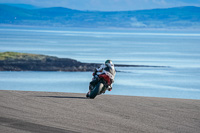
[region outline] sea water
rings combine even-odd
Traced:
[[[200,32],[196,31],[172,31],[162,30],[158,31],[152,30],[112,30],[90,29],[70,29],[48,28],[13,27],[0,27],[0,52],[12,51],[17,52],[40,54],[55,56],[63,58],[71,58],[82,62],[95,63],[102,63],[107,59],[112,59],[115,64],[141,65],[158,66],[165,66],[163,67],[117,67],[116,69],[121,72],[117,72],[112,92],[106,92],[106,94],[140,96],[161,97],[176,98],[200,99]],[[69,92],[78,93],[86,93],[88,90],[88,86],[92,76],[92,72],[0,72],[0,90],[14,90],[37,91]]]

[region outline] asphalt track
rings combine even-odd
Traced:
[[[155,133],[199,133],[200,129],[200,100],[176,99],[142,97],[124,96],[120,96],[104,95],[98,96],[93,100],[85,98],[85,94],[69,93],[43,92],[6,91],[0,90],[0,132],[3,133],[83,133],[120,133],[125,132],[138,133],[142,132]]]

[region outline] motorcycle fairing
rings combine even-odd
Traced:
[[[99,78],[102,79],[107,82],[108,85],[111,85],[111,81],[109,76],[105,74],[103,74],[99,75]]]

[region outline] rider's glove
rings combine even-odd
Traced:
[[[97,74],[97,70],[95,69],[93,73],[93,77],[94,76]]]

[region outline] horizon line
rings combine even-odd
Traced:
[[[0,3],[0,5],[5,5],[14,7],[26,9],[31,10],[42,9],[57,8],[62,8],[74,10],[81,11],[86,11],[101,12],[120,12],[135,11],[149,10],[164,9],[169,9],[176,8],[189,7],[193,7],[200,8],[200,6],[189,6],[191,5],[185,6],[176,6],[172,7],[158,8],[160,7],[156,8],[148,8],[144,9],[128,10],[109,10],[111,11],[107,10],[108,11],[104,10],[83,10],[71,8],[62,6],[53,6],[45,7],[37,6],[29,4],[22,4],[18,3],[20,4],[14,3]],[[16,6],[19,5],[24,5],[36,7],[33,9],[22,7]]]

